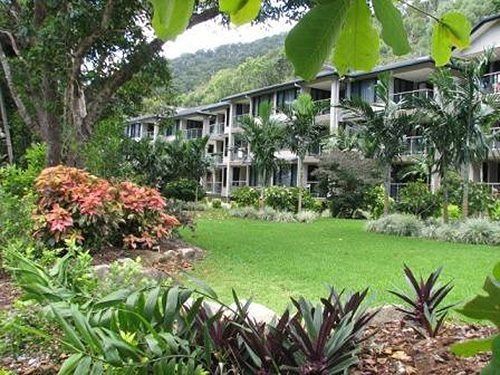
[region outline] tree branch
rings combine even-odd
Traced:
[[[0,63],[2,66],[8,87],[12,97],[18,109],[20,115],[23,120],[30,128],[34,129],[34,123],[16,88],[12,78],[12,74],[10,66],[6,55],[5,54],[2,44],[0,42]]]
[[[160,51],[163,46],[164,42],[157,38],[148,44],[138,49],[129,57],[128,62],[124,64],[121,68],[107,78],[100,88],[98,92],[93,99],[89,102],[87,107],[88,111],[84,123],[84,127],[89,131],[94,123],[98,120],[105,108],[112,98],[113,94],[122,86],[127,82],[147,64],[152,59],[154,55]],[[212,7],[192,16],[188,28],[189,28],[214,18],[220,14],[218,7]]]

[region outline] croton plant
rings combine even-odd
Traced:
[[[167,203],[156,189],[139,186],[131,182],[123,182],[115,184],[92,175],[84,170],[62,166],[57,166],[43,170],[35,184],[38,195],[37,208],[35,213],[36,229],[35,235],[43,240],[49,245],[54,246],[64,240],[73,238],[82,243],[93,246],[107,244],[119,246],[152,248],[171,233],[172,229],[179,225],[178,220],[166,212]]]

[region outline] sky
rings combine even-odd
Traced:
[[[291,29],[293,25],[284,20],[267,22],[262,24],[254,25],[249,24],[238,27],[222,25],[215,20],[211,20],[201,24],[197,25],[186,31],[174,41],[166,43],[163,49],[165,56],[170,59],[175,58],[184,53],[192,53],[202,49],[213,49],[221,45],[241,42],[245,43],[287,31]]]

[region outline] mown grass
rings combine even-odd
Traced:
[[[469,299],[480,291],[485,278],[491,271],[496,261],[500,261],[500,248],[495,247],[447,243],[421,239],[394,237],[366,232],[362,221],[348,220],[322,219],[312,224],[284,223],[275,223],[229,218],[204,214],[198,219],[196,232],[183,231],[184,239],[207,250],[207,258],[197,265],[193,274],[210,284],[223,300],[230,301],[233,287],[241,298],[253,297],[255,301],[281,311],[286,306],[290,296],[303,296],[314,298],[325,295],[325,286],[330,283],[338,289],[358,290],[369,286],[371,303],[376,305],[397,302],[386,290],[392,288],[406,288],[406,282],[402,273],[403,263],[407,264],[415,271],[426,274],[443,265],[443,282],[453,278],[455,286],[447,302],[460,302]]]

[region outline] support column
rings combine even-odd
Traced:
[[[231,102],[229,113],[229,131],[227,141],[228,141],[227,150],[228,150],[227,154],[226,169],[227,167],[226,178],[226,197],[229,198],[230,194],[230,189],[232,185],[232,171],[231,164],[232,154],[233,126],[235,111],[235,104]]]
[[[340,90],[340,82],[338,78],[334,77],[331,85],[330,116],[330,134],[332,135],[337,134],[339,125],[339,118],[340,112],[339,114],[340,109],[336,107],[340,104],[339,94]]]

